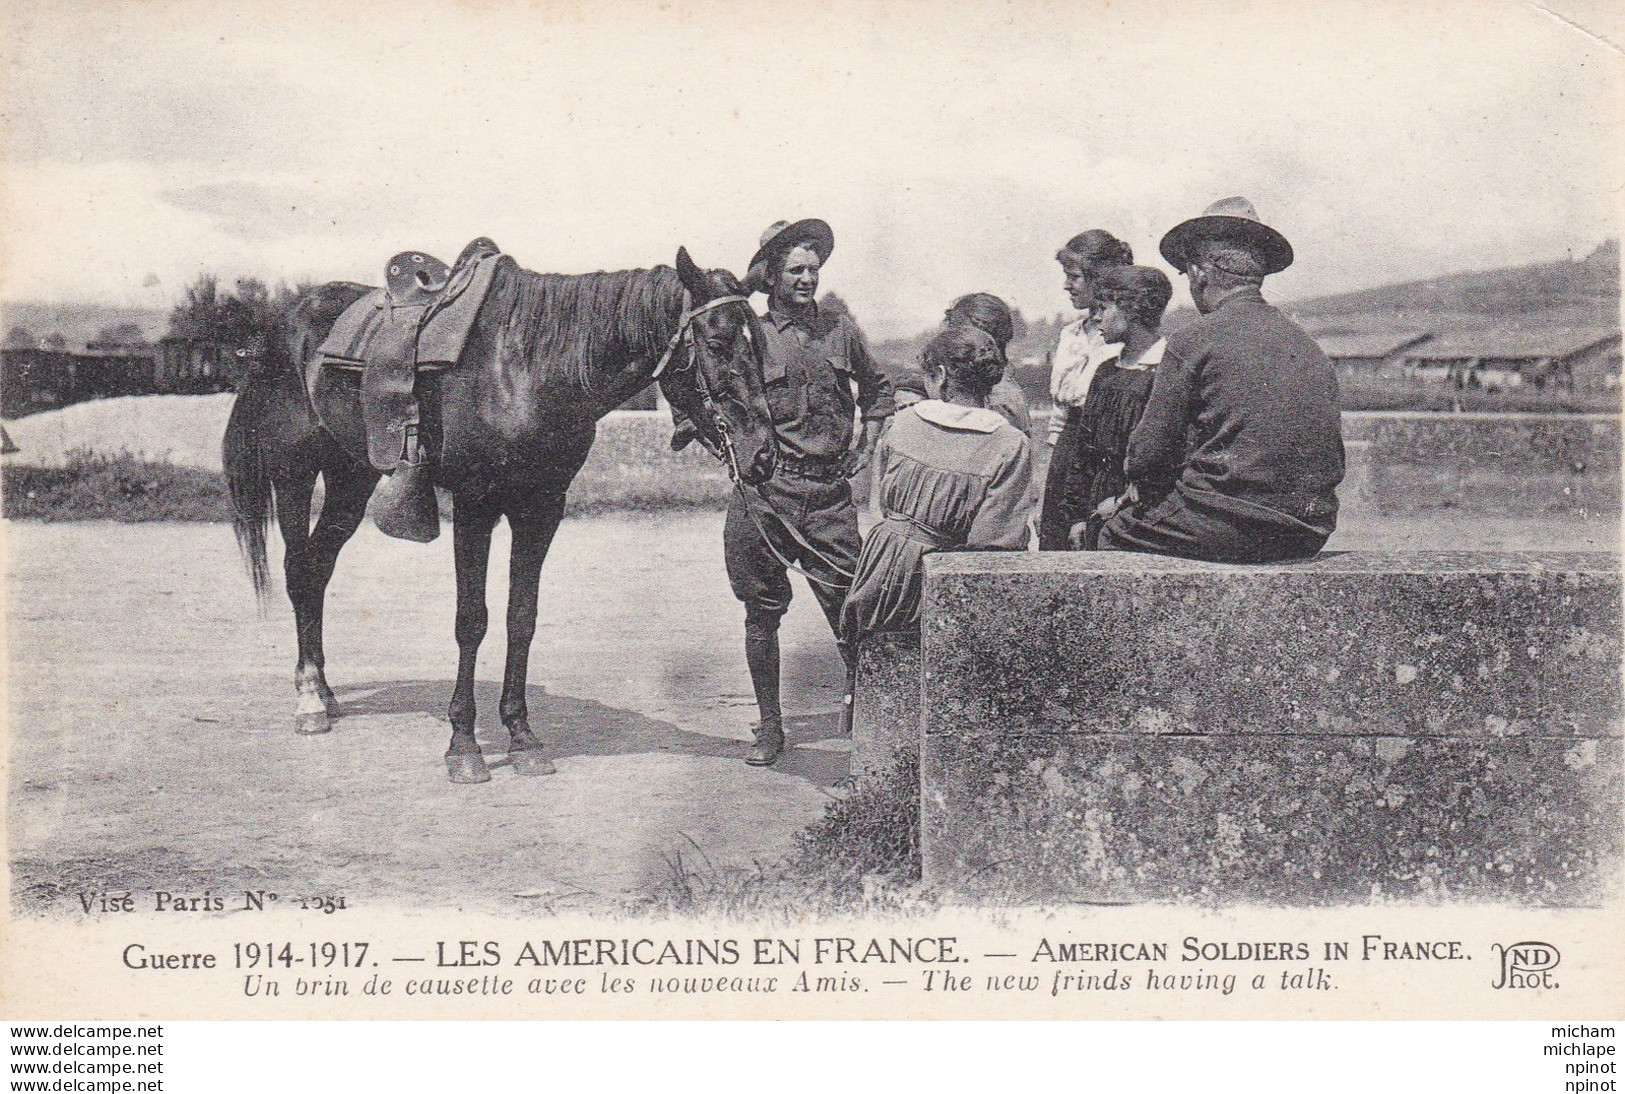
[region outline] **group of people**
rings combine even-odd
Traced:
[[[1199,319],[1165,338],[1160,327],[1174,290],[1163,272],[1134,264],[1130,246],[1099,228],[1074,236],[1056,255],[1078,318],[1063,328],[1052,358],[1050,457],[1037,524],[1039,550],[1092,549],[1138,551],[1225,562],[1283,562],[1316,555],[1334,529],[1344,459],[1335,376],[1315,341],[1261,297],[1262,279],[1292,264],[1292,246],[1243,199],[1231,197],[1173,228],[1160,242],[1162,256],[1186,277]],[[780,702],[778,628],[792,596],[788,568],[803,572],[835,635],[851,676],[859,642],[870,633],[918,626],[925,554],[946,550],[1024,550],[1033,524],[1033,447],[1026,400],[1005,375],[1013,325],[1009,307],[982,292],[956,300],[922,355],[923,392],[892,384],[848,316],[818,309],[819,273],[835,247],[830,226],[813,218],[769,227],[751,264],[746,286],[769,296],[762,327],[765,389],[780,452],[777,474],[759,487],[735,489],[725,525],[725,558],[731,587],[746,609],[746,655],[760,716],[748,764],[771,765],[785,746]],[[848,480],[873,458],[882,518],[862,540]]]

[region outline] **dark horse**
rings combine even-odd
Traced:
[[[737,279],[724,270],[701,271],[680,248],[675,267],[569,276],[533,273],[503,258],[458,366],[426,378],[424,435],[445,439],[434,481],[452,492],[459,662],[449,710],[452,733],[446,760],[452,782],[485,782],[491,777],[475,738],[474,670],[488,621],[485,593],[491,533],[504,515],[512,531],[506,661],[500,711],[514,768],[524,775],[554,771],[529,725],[525,696],[529,652],[536,625],[540,570],[564,511],[566,490],[586,459],[598,419],[655,380],[713,453],[726,459],[736,480],[756,484],[773,474],[776,449],[761,378],[761,331]],[[314,353],[341,312],[369,288],[349,283],[329,283],[298,300],[284,329],[241,352],[252,359],[228,422],[222,450],[237,532],[257,593],[264,595],[268,582],[267,531],[274,512],[285,544],[285,579],[297,626],[297,732],[328,732],[338,705],[325,677],[322,634],[325,591],[340,550],[358,528],[379,474],[368,463],[357,376],[318,365]],[[322,476],[325,495],[314,529],[309,522],[316,477]]]

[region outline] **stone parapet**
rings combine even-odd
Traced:
[[[1345,412],[1341,418],[1344,442],[1371,442],[1373,459],[1384,465],[1401,462],[1445,462],[1457,465],[1513,464],[1532,470],[1571,472],[1577,467],[1618,473],[1621,466],[1620,415],[1537,413],[1442,413],[1386,411],[1382,412]]]
[[[859,777],[874,775],[886,769],[900,750],[918,755],[921,726],[921,678],[918,634],[910,632],[876,634],[863,642],[860,651],[852,734],[851,773]]]
[[[1619,562],[1607,554],[1333,554],[1291,565],[1233,566],[1119,554],[1004,555],[966,553],[930,558],[920,659],[923,862],[926,880],[977,900],[1266,902],[1320,904],[1380,899],[1592,904],[1616,890],[1621,853],[1621,616]]]

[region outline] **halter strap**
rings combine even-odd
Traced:
[[[696,308],[690,306],[691,296],[687,289],[684,289],[684,309],[677,330],[669,341],[668,346],[658,363],[652,374],[651,379],[658,379],[663,373],[679,345],[692,339],[692,321],[698,316],[719,306],[734,303],[748,303],[748,297],[743,295],[727,295],[716,298]]]

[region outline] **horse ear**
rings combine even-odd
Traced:
[[[705,275],[693,261],[685,247],[680,246],[676,258],[676,268],[682,283],[697,302],[707,302],[712,294]]]

